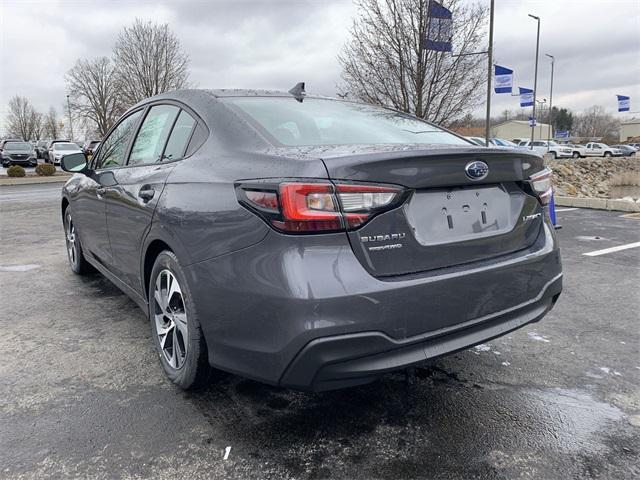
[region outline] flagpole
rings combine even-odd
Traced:
[[[548,54],[544,54],[551,59],[551,78],[550,91],[549,114],[549,128],[548,141],[552,139],[553,133],[553,90],[554,72],[554,68],[555,56]]]
[[[533,150],[533,146],[536,122],[536,107],[537,85],[538,60],[539,50],[540,26],[540,18],[531,14],[527,15],[537,21],[537,39],[536,43],[535,66],[534,81],[533,104],[533,110],[532,115],[533,119],[532,126],[530,146],[530,149]]]
[[[492,64],[493,31],[494,17],[494,0],[490,0],[490,11],[489,34],[488,56],[487,77],[487,100],[486,115],[485,138],[485,146],[489,148],[491,111],[491,81],[493,65]]]

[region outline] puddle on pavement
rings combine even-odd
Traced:
[[[598,433],[603,431],[608,424],[622,420],[625,416],[623,412],[615,406],[608,403],[598,401],[586,392],[575,390],[559,389],[541,390],[535,390],[528,392],[543,401],[544,409],[549,417],[549,424],[554,425],[553,436],[557,438],[559,448],[572,452],[599,450],[598,445],[605,448],[598,437]]]

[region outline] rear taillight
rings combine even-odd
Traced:
[[[553,194],[552,183],[552,170],[546,167],[545,169],[531,176],[529,182],[533,191],[537,196],[542,205],[547,205],[550,201]]]
[[[395,208],[406,198],[407,191],[403,187],[356,184],[335,184],[327,182],[290,182],[274,183],[266,182],[249,182],[238,184],[236,190],[240,203],[258,214],[278,230],[295,233],[306,233],[340,231],[358,228],[379,213]]]

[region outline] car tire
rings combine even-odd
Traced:
[[[553,151],[554,152],[551,152],[553,156],[553,159],[556,160],[558,159],[558,155],[557,152]]]
[[[65,240],[68,258],[71,269],[75,274],[82,275],[93,272],[94,268],[89,264],[84,256],[83,251],[77,231],[73,222],[71,208],[69,207],[65,210],[64,217],[64,224]]]
[[[208,359],[208,350],[199,320],[199,316],[185,275],[175,254],[168,249],[160,253],[156,259],[151,274],[148,288],[149,310],[149,318],[155,347],[166,375],[174,384],[184,390],[193,390],[201,388],[209,384],[212,372]]]
[[[604,155],[605,158],[610,158],[612,156],[611,152],[605,152]]]
[[[572,158],[576,159],[580,158],[580,156],[579,152],[573,152],[572,157]]]

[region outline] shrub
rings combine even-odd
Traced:
[[[51,176],[55,174],[56,170],[55,166],[51,164],[43,163],[39,164],[38,164],[35,170],[36,174],[40,176]]]
[[[26,173],[24,168],[18,165],[12,165],[14,166],[10,166],[7,170],[7,175],[10,177],[25,177]]]

